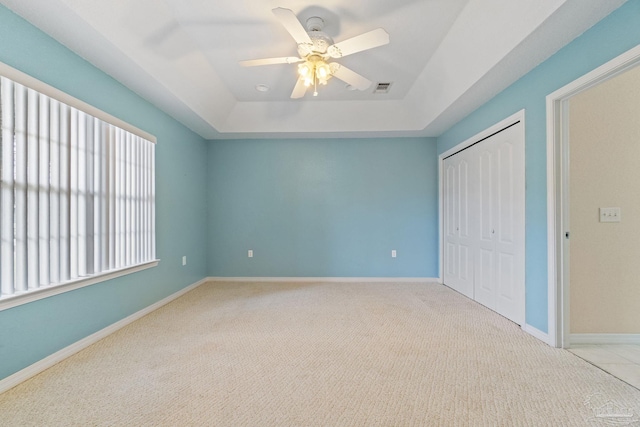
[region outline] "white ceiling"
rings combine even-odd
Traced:
[[[233,1],[175,0],[0,0],[3,4],[207,139],[316,137],[437,136],[625,2],[621,0],[324,0],[321,6],[292,0],[237,0]],[[289,98],[296,80],[294,63],[247,68],[239,66],[239,60],[297,55],[296,44],[270,10],[279,6],[293,10],[303,23],[313,15],[325,19],[325,32],[338,42],[382,26],[390,35],[390,44],[342,58],[338,62],[375,82],[392,82],[389,94],[373,94],[373,85],[368,91],[348,91],[344,83],[334,77],[314,98],[310,92],[297,101]],[[267,93],[255,90],[257,83],[271,87]]]

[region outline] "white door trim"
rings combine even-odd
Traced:
[[[526,141],[524,137],[525,127],[525,109],[519,111],[488,128],[478,133],[448,150],[442,153],[438,156],[439,202],[439,279],[442,284],[444,281],[444,207],[443,201],[444,191],[443,187],[444,183],[444,159],[482,140],[487,138],[509,126],[513,125],[518,122],[522,123],[523,140],[525,140],[525,149],[526,147]],[[522,329],[527,331],[526,324],[526,305],[523,299],[522,306],[524,311],[523,316]],[[525,291],[521,297],[525,299]]]
[[[570,231],[568,212],[568,150],[569,146],[568,131],[568,110],[569,99],[577,94],[609,79],[635,66],[640,64],[640,44],[592,71],[548,95],[546,99],[547,123],[547,242],[548,264],[548,326],[549,344],[556,347],[567,348],[570,344],[569,321],[569,282],[568,253],[569,243],[564,235]]]

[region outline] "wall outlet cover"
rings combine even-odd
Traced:
[[[621,211],[620,207],[602,207],[598,209],[600,214],[599,217],[600,222],[621,222]]]

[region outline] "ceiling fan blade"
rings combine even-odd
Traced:
[[[334,58],[338,58],[369,49],[388,44],[389,42],[389,35],[383,28],[379,28],[343,41],[335,44],[329,47],[328,50],[329,55]]]
[[[332,71],[332,75],[337,78],[350,85],[362,91],[367,90],[371,86],[372,82],[366,78],[355,72],[339,64],[335,63],[331,63],[330,66]]]
[[[279,57],[277,58],[271,58],[248,60],[240,61],[239,64],[246,67],[259,66],[263,65],[282,64],[291,64],[303,61],[303,59],[296,57]]]
[[[303,79],[299,78],[292,92],[291,97],[293,99],[295,99],[302,98],[306,92],[307,88],[304,83]]]
[[[312,44],[312,41],[307,32],[294,13],[294,12],[289,9],[283,8],[274,8],[272,11],[277,18],[298,44],[303,43],[307,43]]]

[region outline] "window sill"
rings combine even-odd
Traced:
[[[152,261],[116,270],[107,271],[100,274],[63,283],[15,294],[10,296],[0,297],[0,311],[4,310],[59,294],[102,282],[151,268],[157,266],[160,260],[158,259]]]

